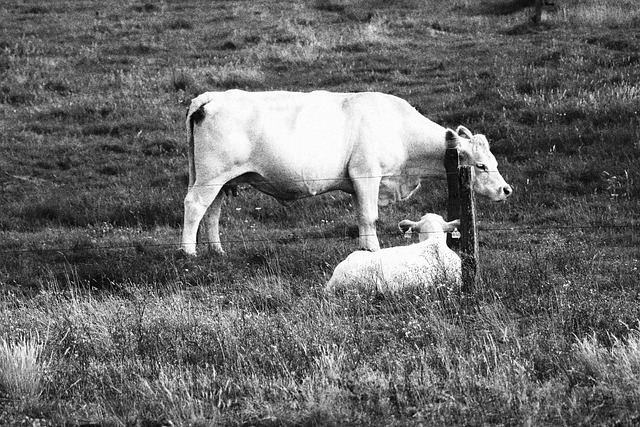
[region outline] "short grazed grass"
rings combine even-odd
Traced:
[[[633,2],[560,1],[536,27],[528,22],[532,12],[528,1],[364,1],[348,0],[248,2],[191,0],[184,2],[9,2],[1,6],[0,59],[0,398],[0,424],[17,425],[27,417],[56,425],[188,425],[632,425],[638,422],[639,259],[638,215],[640,140],[639,95],[640,8]],[[177,252],[187,180],[183,115],[190,98],[204,91],[230,88],[351,91],[376,90],[402,96],[429,118],[452,128],[462,124],[489,137],[503,174],[516,191],[507,204],[478,201],[481,279],[473,295],[416,288],[398,295],[352,294],[325,296],[322,290],[335,265],[356,248],[355,213],[350,199],[336,192],[285,206],[248,188],[225,202],[221,223],[226,257],[206,253],[189,259]],[[383,247],[406,243],[395,226],[400,220],[445,211],[446,193],[443,179],[425,179],[422,190],[410,201],[381,209],[378,229]]]

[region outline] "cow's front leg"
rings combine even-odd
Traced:
[[[378,198],[380,178],[364,177],[353,179],[355,192],[354,199],[356,201],[359,227],[359,244],[360,248],[371,251],[378,251],[380,247],[376,231],[376,223],[378,219]]]

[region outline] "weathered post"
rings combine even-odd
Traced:
[[[478,263],[478,247],[475,210],[475,196],[473,190],[474,169],[469,166],[459,167],[458,149],[453,148],[447,148],[445,154],[444,164],[447,175],[447,183],[449,193],[447,211],[447,220],[461,219],[460,239],[453,238],[451,234],[447,234],[447,245],[453,249],[459,249],[462,261],[462,292],[467,294],[474,291],[477,283]]]
[[[460,196],[458,172],[459,165],[458,150],[455,148],[447,148],[445,152],[444,166],[446,171],[448,190],[447,221],[451,221],[460,218]],[[447,236],[447,244],[451,249],[459,249],[459,239],[453,238],[450,232]]]
[[[459,171],[460,203],[460,213],[461,229],[460,248],[462,263],[462,292],[467,294],[473,292],[476,288],[478,273],[478,255],[479,251],[476,226],[475,197],[472,184],[474,177],[474,171],[472,167],[468,166],[462,166]]]
[[[535,6],[534,15],[531,17],[531,21],[535,24],[540,24],[542,21],[542,14],[544,2],[543,0],[535,0]]]

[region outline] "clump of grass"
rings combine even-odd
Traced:
[[[265,82],[265,74],[258,68],[241,66],[234,64],[228,64],[211,73],[208,80],[214,86],[226,89],[238,88],[247,89],[256,89],[262,87]]]
[[[345,10],[346,5],[344,3],[346,2],[341,2],[329,0],[315,0],[313,6],[318,10],[330,12],[341,12]]]
[[[179,91],[184,92],[186,97],[197,95],[208,90],[205,80],[202,75],[203,73],[198,70],[179,69],[181,70],[172,70],[171,75],[166,78],[167,82],[166,87],[168,91]],[[191,98],[182,100],[187,105]]]
[[[32,7],[28,7],[23,10],[23,13],[28,14],[36,14],[34,15],[40,14],[44,14],[49,13],[49,8],[41,6],[30,6]]]
[[[637,406],[640,397],[640,393],[636,385],[640,382],[640,331],[631,331],[630,336],[625,340],[611,336],[612,345],[608,347],[604,346],[597,338],[595,334],[584,338],[574,345],[578,371],[584,375],[584,379],[594,383],[616,394],[616,399],[635,401]]]
[[[286,63],[313,62],[319,59],[328,49],[333,43],[331,34],[306,25],[301,25],[288,19],[282,19],[278,21],[276,29],[271,37],[263,37],[260,42],[251,49],[259,63],[267,60],[278,60]]]
[[[628,24],[633,24],[634,20],[638,20],[637,7],[631,2],[612,2],[574,2],[574,4],[567,6],[564,13],[567,17],[569,22],[579,25],[614,25],[616,26]]]
[[[589,413],[594,423],[615,419],[620,420],[637,420],[639,415],[638,410],[640,403],[640,393],[637,386],[640,379],[640,332],[634,329],[626,340],[610,337],[613,344],[609,347],[604,345],[593,335],[582,339],[574,345],[575,364],[572,371],[577,387],[574,404],[576,412]]]
[[[151,380],[141,377],[139,379],[139,392],[142,398],[142,403],[138,417],[142,419],[157,420],[187,420],[196,425],[214,425],[216,421],[221,419],[220,410],[232,405],[236,400],[235,395],[237,387],[229,381],[220,380],[214,366],[203,369],[195,369],[178,366],[168,366],[161,369],[156,379]]]
[[[33,336],[24,335],[22,338],[18,338],[12,341],[8,341],[4,338],[0,339],[0,391],[3,391],[10,399],[25,400],[36,399],[42,392],[42,388],[43,376],[48,366],[48,362],[45,361],[42,354],[44,346],[40,341],[37,335]]]
[[[169,90],[182,91],[189,95],[195,96],[206,91],[218,89],[231,89],[235,88],[246,89],[258,89],[264,86],[266,79],[265,73],[261,70],[259,66],[250,65],[240,62],[238,63],[230,63],[217,67],[201,67],[192,69],[174,70],[168,78],[168,84],[166,85]]]
[[[189,30],[193,29],[193,23],[189,20],[188,20],[181,18],[176,18],[166,23],[165,24],[166,27],[172,30]]]
[[[34,101],[35,97],[33,93],[27,89],[21,86],[4,83],[0,86],[0,98],[4,103],[15,106],[28,104]]]

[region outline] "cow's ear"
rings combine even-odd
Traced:
[[[460,144],[458,135],[452,130],[447,128],[445,137],[446,145],[447,148],[458,148]]]
[[[459,126],[457,129],[457,134],[462,137],[464,137],[471,140],[473,137],[473,135],[470,130],[463,126]]]

